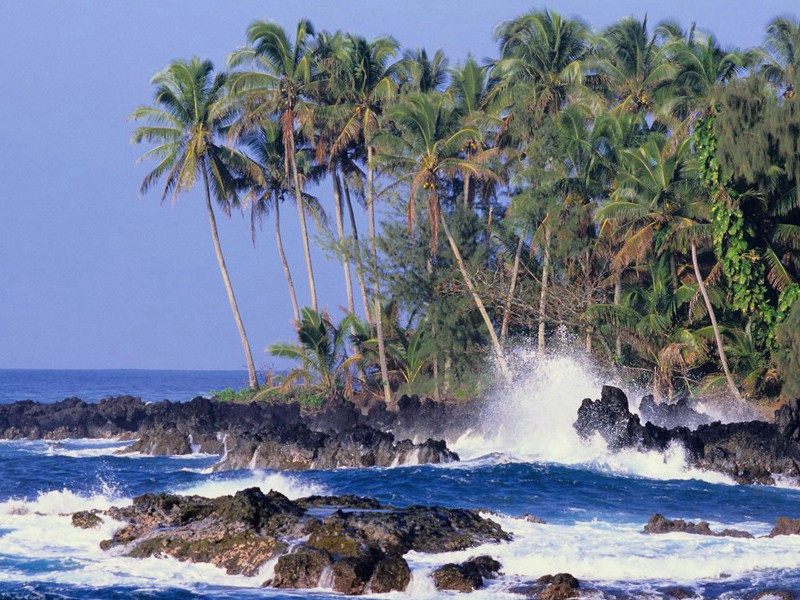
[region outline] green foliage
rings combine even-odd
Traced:
[[[795,302],[785,321],[777,328],[776,335],[777,346],[774,352],[774,358],[783,381],[783,395],[789,398],[800,398],[800,302]]]

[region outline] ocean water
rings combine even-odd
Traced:
[[[215,456],[153,457],[113,454],[126,443],[112,440],[24,441],[0,442],[0,598],[108,598],[133,599],[290,598],[317,599],[342,597],[325,590],[287,592],[260,588],[269,575],[268,567],[255,577],[230,576],[210,565],[182,563],[172,559],[132,559],[101,551],[98,543],[111,535],[116,524],[107,522],[98,530],[81,530],[71,527],[69,512],[124,504],[139,493],[164,491],[217,496],[254,486],[296,497],[319,493],[367,495],[395,505],[430,504],[488,510],[514,538],[512,542],[441,555],[407,554],[414,578],[407,592],[389,598],[442,598],[459,596],[435,592],[429,575],[437,565],[487,553],[501,561],[505,574],[468,598],[522,598],[509,590],[548,573],[571,572],[589,587],[640,598],[659,598],[663,588],[676,585],[693,588],[705,598],[746,598],[756,591],[779,588],[800,591],[800,536],[748,539],[718,538],[680,534],[649,536],[640,531],[655,511],[673,518],[710,521],[712,528],[736,527],[760,536],[768,533],[778,516],[800,517],[800,490],[792,487],[735,486],[720,475],[687,469],[680,447],[663,454],[609,453],[600,441],[580,442],[570,426],[582,397],[597,396],[603,377],[573,358],[561,357],[532,368],[511,393],[502,394],[487,415],[489,434],[465,433],[452,444],[465,460],[449,465],[297,472],[244,471],[210,473]],[[519,517],[528,512],[547,521],[547,525],[533,524]]]
[[[145,401],[157,401],[168,399],[175,401],[187,401],[196,396],[206,394],[210,391],[228,388],[240,389],[247,386],[248,380],[246,371],[134,370],[55,370],[33,369],[0,369],[0,404],[29,399],[40,402],[50,403],[60,401],[68,397],[78,397],[88,402],[95,402],[107,396],[129,395],[140,397]]]

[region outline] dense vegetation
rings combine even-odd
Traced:
[[[298,343],[272,346],[273,354],[298,360],[299,368],[271,387],[302,382],[319,394],[383,394],[389,402],[400,390],[454,397],[479,392],[490,364],[502,380],[513,376],[512,348],[533,342],[541,354],[552,347],[577,346],[663,395],[685,391],[760,398],[798,392],[797,324],[800,311],[800,102],[795,91],[800,79],[800,22],[780,17],[769,25],[762,48],[723,49],[713,36],[666,22],[652,29],[646,20],[624,19],[597,33],[580,21],[545,11],[526,13],[495,28],[498,56],[483,64],[471,58],[452,67],[441,51],[403,50],[393,38],[366,39],[351,33],[317,31],[305,20],[291,33],[272,22],[256,21],[247,29],[247,44],[229,54],[227,70],[217,71],[205,60],[176,61],[154,77],[155,103],[136,110],[134,141],[155,145],[143,156],[156,164],[141,184],[144,191],[161,182],[162,197],[176,196],[202,182],[217,256],[245,352],[252,388],[259,383],[216,231],[214,204],[226,215],[246,210],[254,236],[263,219],[271,217],[298,329]],[[348,314],[340,324],[319,306],[309,245],[309,223],[313,224],[343,265]],[[301,229],[311,307],[301,308],[281,238],[280,210],[293,203]],[[325,219],[326,207],[311,192],[331,185],[335,220]],[[366,209],[368,232],[358,231],[354,211]]]

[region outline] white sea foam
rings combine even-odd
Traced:
[[[800,568],[800,536],[748,539],[724,538],[684,534],[648,535],[641,533],[641,525],[623,525],[595,521],[579,522],[572,526],[535,524],[521,519],[485,515],[499,522],[504,529],[514,534],[512,542],[443,554],[426,554],[411,552],[407,557],[418,577],[438,565],[447,562],[459,562],[483,554],[490,554],[502,563],[505,578],[499,585],[508,586],[509,582],[534,579],[548,573],[569,572],[581,580],[606,584],[625,582],[669,582],[689,585],[698,580],[716,580],[742,577],[757,571]],[[746,523],[748,529],[760,534],[764,527],[761,523]],[[737,524],[724,524],[731,528]]]
[[[733,483],[723,475],[687,467],[684,449],[678,445],[671,446],[666,452],[641,452],[631,449],[612,453],[599,435],[589,440],[581,440],[573,426],[583,398],[598,398],[603,384],[610,384],[625,388],[613,375],[599,373],[587,358],[561,354],[539,359],[534,351],[526,350],[515,354],[518,377],[513,389],[499,394],[497,399],[482,416],[481,434],[470,430],[448,445],[464,459],[469,460],[491,455],[526,462],[554,463],[587,467],[627,475],[635,475],[656,479],[700,479],[715,483]],[[632,399],[641,394],[641,390],[626,389],[633,410]]]
[[[283,473],[257,470],[237,477],[217,476],[211,477],[192,485],[174,490],[176,493],[209,497],[216,497],[233,494],[240,490],[253,487],[257,487],[266,493],[272,490],[279,492],[292,499],[313,495],[325,494],[327,490],[323,485],[302,480],[298,477]]]

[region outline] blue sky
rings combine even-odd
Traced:
[[[384,2],[371,0],[283,1],[149,0],[107,1],[26,0],[4,3],[0,28],[0,112],[5,120],[0,148],[0,368],[241,368],[241,348],[217,267],[201,197],[193,192],[161,207],[155,194],[139,198],[138,185],[146,170],[134,160],[145,148],[131,146],[129,112],[152,97],[148,78],[172,59],[200,55],[221,66],[228,52],[244,41],[245,28],[255,18],[270,19],[292,29],[298,18],[309,17],[318,29],[344,29],[366,35],[392,34],[406,47],[443,48],[454,63],[471,52],[477,59],[495,54],[490,32],[497,23],[532,8],[546,7],[583,18],[598,29],[623,16],[648,14],[651,24],[667,18],[713,31],[725,45],[759,45],[770,18],[798,10],[794,1],[692,1],[652,2],[612,0],[540,4],[510,0],[499,2],[465,0]],[[291,338],[291,308],[269,225],[253,248],[246,221],[238,217],[220,220],[220,237],[259,368],[272,362],[263,349],[271,342]],[[315,252],[320,302],[336,313],[345,300],[340,265]],[[283,212],[284,239],[302,303],[308,299],[294,210]],[[330,205],[327,184],[317,195]]]

